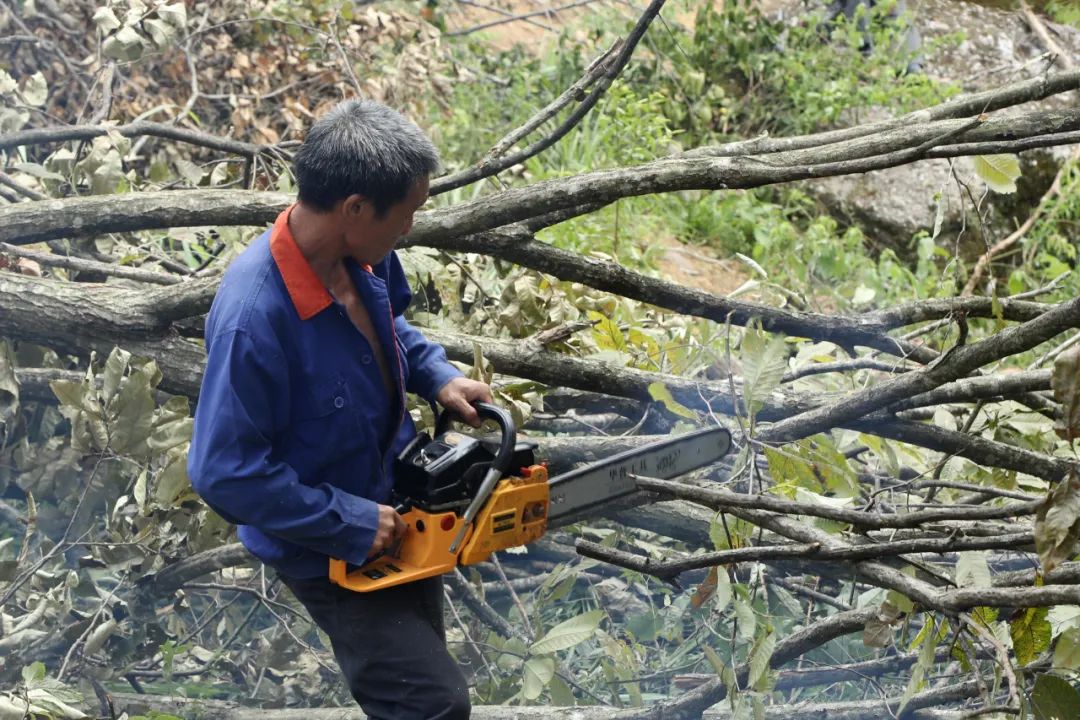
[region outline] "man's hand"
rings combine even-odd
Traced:
[[[404,535],[407,529],[407,525],[393,507],[385,505],[378,505],[378,526],[375,537],[368,555],[370,557],[389,548],[400,538]]]
[[[478,428],[482,421],[470,403],[479,402],[493,403],[490,387],[484,383],[459,376],[446,383],[437,393],[436,400],[446,409],[457,414],[463,421]]]

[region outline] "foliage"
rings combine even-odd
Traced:
[[[1076,279],[1071,272],[1076,263],[1077,255],[1075,244],[1070,240],[1080,223],[1080,162],[1074,158],[1062,170],[1060,192],[1049,200],[1039,221],[1021,240],[1022,253],[1008,266],[1007,290],[1011,295],[1047,285],[1053,280],[1064,274],[1069,274],[1069,278],[1061,287],[1060,296],[1068,296],[1077,291]]]
[[[668,115],[686,132],[687,143],[710,142],[716,136],[750,137],[766,132],[775,135],[798,134],[859,121],[860,114],[877,105],[901,112],[933,104],[955,93],[957,88],[937,85],[923,75],[903,72],[914,55],[904,47],[905,24],[889,18],[894,3],[876,3],[872,9],[860,8],[869,24],[866,34],[857,29],[862,16],[848,23],[842,15],[831,28],[824,26],[820,15],[810,14],[793,25],[765,16],[752,2],[739,1],[699,4],[691,36],[657,35],[661,55],[654,60],[654,72],[669,64],[674,71],[658,72],[669,99]],[[943,37],[917,52],[929,54],[940,45],[956,44],[957,35]]]

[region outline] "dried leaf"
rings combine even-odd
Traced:
[[[155,47],[160,50],[167,48],[172,44],[176,36],[176,28],[163,20],[154,18],[150,18],[143,21],[142,25],[148,33]]]
[[[1057,483],[1050,491],[1046,499],[1037,510],[1034,527],[1035,543],[1044,571],[1049,573],[1059,564],[1072,556],[1080,535],[1080,476],[1075,469],[1071,469],[1068,475]]]
[[[20,94],[26,104],[31,106],[38,107],[44,106],[48,98],[48,88],[44,77],[41,72],[35,72],[24,80]]]
[[[1061,438],[1071,442],[1074,437],[1080,436],[1080,346],[1059,355],[1055,360],[1051,378],[1051,383],[1055,398],[1062,406],[1062,417],[1054,429]]]
[[[135,29],[130,26],[126,26],[104,40],[101,45],[101,51],[104,56],[115,60],[128,61],[139,59],[143,52],[144,40]]]
[[[106,34],[118,29],[122,23],[110,7],[99,7],[95,12],[92,19],[102,33]]]
[[[0,342],[0,427],[10,421],[18,414],[19,402],[19,384],[15,375],[15,359],[9,342],[3,338]]]
[[[863,636],[863,644],[868,647],[883,648],[892,645],[892,627],[898,620],[901,615],[899,608],[887,601],[882,603],[877,614],[865,624]]]
[[[716,592],[718,580],[718,568],[714,566],[709,569],[704,581],[699,585],[691,597],[690,602],[692,607],[699,608],[711,598]]]

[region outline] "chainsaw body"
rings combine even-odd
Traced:
[[[483,562],[495,551],[530,543],[546,533],[549,490],[547,468],[534,462],[535,443],[518,443],[512,420],[504,410],[481,404],[477,407],[483,417],[495,420],[502,432],[497,442],[478,439],[447,429],[449,418],[441,414],[434,439],[424,433],[417,436],[396,459],[396,483],[392,500],[407,526],[404,536],[386,551],[358,567],[331,558],[329,580],[352,591],[367,592],[446,573],[456,566]],[[518,468],[518,473],[510,474],[508,468]]]

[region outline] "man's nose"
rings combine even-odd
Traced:
[[[414,217],[410,217],[402,229],[401,236],[406,236],[410,232],[414,222]]]

